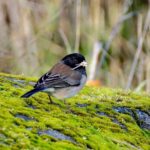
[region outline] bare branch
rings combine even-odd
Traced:
[[[89,69],[89,75],[88,80],[93,80],[95,76],[97,63],[99,54],[102,49],[102,43],[101,43],[97,41],[94,43],[94,46],[92,51],[93,53],[92,54],[91,61]]]
[[[59,32],[63,40],[68,54],[72,52],[71,47],[67,38],[63,30],[61,29],[59,29]]]
[[[80,38],[80,21],[81,7],[81,0],[77,0],[76,3],[76,29],[75,42],[75,51],[78,52],[79,52],[79,48]]]
[[[139,37],[138,41],[138,45],[136,53],[132,64],[128,78],[128,83],[127,81],[126,89],[128,89],[132,86],[131,85],[134,75],[135,71],[138,61],[140,54],[141,53],[144,40],[149,28],[150,22],[150,8],[149,8],[146,19],[145,20],[143,32],[141,36]]]
[[[101,68],[104,62],[106,56],[109,50],[111,44],[113,40],[120,30],[120,28],[124,21],[125,21],[136,15],[136,13],[134,12],[130,12],[132,13],[129,13],[123,16],[121,16],[119,20],[112,30],[112,31],[107,42],[102,55],[100,62],[98,66],[98,68]]]

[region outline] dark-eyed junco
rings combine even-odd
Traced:
[[[87,78],[86,70],[85,68],[87,65],[87,63],[85,59],[81,54],[77,53],[73,53],[66,56],[62,59],[57,64],[52,67],[52,69],[42,76],[35,85],[33,90],[32,90],[21,96],[21,97],[26,98],[27,98],[34,94],[38,92],[44,92],[48,93],[48,94],[50,98],[50,102],[52,103],[51,97],[50,96],[53,96],[59,99],[65,99],[73,96],[79,92],[83,87],[86,82]]]

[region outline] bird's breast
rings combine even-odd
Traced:
[[[56,91],[52,92],[52,96],[53,96],[59,99],[64,99],[74,96],[76,94],[82,89],[86,82],[86,78],[87,79],[85,75],[83,75],[81,81],[80,80],[80,85],[78,86],[70,86],[65,88],[54,90]]]

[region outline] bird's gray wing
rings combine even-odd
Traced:
[[[35,88],[64,88],[70,86],[76,86],[80,84],[80,81],[82,77],[82,74],[79,72],[75,70],[73,70],[68,66],[60,62],[61,63],[56,64],[50,71],[45,74],[40,78],[35,86]]]

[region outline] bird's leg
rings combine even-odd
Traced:
[[[68,108],[70,107],[68,103],[67,104],[66,99],[63,100],[65,106]]]
[[[63,101],[65,105],[67,104],[65,98]]]
[[[66,101],[66,99],[63,100],[65,106],[67,110],[66,112],[68,113],[72,113],[70,106]]]
[[[48,95],[50,102],[50,104],[53,104],[53,102],[50,95]]]

